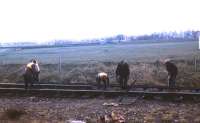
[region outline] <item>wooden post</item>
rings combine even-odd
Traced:
[[[200,49],[200,31],[199,34],[199,38],[198,36],[199,40],[199,51]]]
[[[59,75],[61,72],[61,56],[59,56]]]
[[[62,68],[62,63],[61,56],[59,56],[59,62],[58,67],[59,71],[59,75],[58,75],[60,83],[62,80],[62,74],[61,76]]]
[[[199,56],[197,56],[196,66],[196,70],[198,73],[199,69],[198,66],[199,68]]]
[[[156,70],[156,75],[158,78],[159,73],[158,75],[159,71],[159,61],[158,60],[155,62],[156,68],[155,72]]]
[[[194,67],[196,73],[197,71],[197,60],[195,56],[194,61],[194,65],[195,69]]]

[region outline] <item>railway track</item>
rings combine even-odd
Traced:
[[[200,88],[184,87],[179,87],[169,88],[166,86],[162,86],[134,85],[129,91],[125,90],[121,90],[118,85],[111,85],[111,87],[110,88],[105,90],[101,89],[96,89],[98,88],[94,85],[81,84],[72,84],[68,85],[58,84],[35,84],[32,89],[25,90],[24,88],[24,84],[6,83],[0,83],[0,96],[28,96],[49,97],[95,97],[100,96],[111,97],[136,96],[146,97],[148,98],[161,97],[166,99],[171,98],[176,98],[193,99],[197,100],[200,99]]]
[[[97,89],[97,85],[95,84],[85,84],[81,83],[69,84],[46,84],[43,83],[39,84],[34,84],[32,88],[33,89],[66,89],[83,90],[95,90]],[[177,87],[169,88],[168,86],[152,85],[135,85],[131,87],[130,90],[134,90],[147,91],[163,91],[174,90],[179,91],[196,92],[200,92],[200,88],[196,87],[181,87],[175,86]],[[0,83],[0,88],[24,88],[24,84],[22,83]],[[119,85],[115,84],[111,84],[109,88],[109,90],[111,89],[118,90],[120,89]]]
[[[73,89],[77,90],[84,89],[86,90],[93,89],[94,86],[90,85],[83,84],[79,85],[81,84],[71,84],[67,85],[61,84],[34,84],[32,88],[33,89]],[[22,83],[0,83],[0,88],[24,88],[24,84]]]

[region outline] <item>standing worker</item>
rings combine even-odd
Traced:
[[[174,64],[169,60],[171,59],[166,59],[164,62],[164,63],[166,67],[166,69],[168,73],[168,86],[171,87],[175,87],[175,83],[176,77],[178,73],[178,69],[175,64]]]
[[[122,89],[126,89],[127,87],[127,82],[129,78],[130,72],[128,63],[123,60],[118,64],[116,71],[116,76],[117,82],[118,80]]]
[[[37,82],[39,82],[39,77],[40,69],[37,61],[35,60],[33,60],[34,65],[35,69],[34,80]]]

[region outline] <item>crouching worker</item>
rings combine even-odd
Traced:
[[[126,62],[122,60],[118,65],[116,71],[116,78],[119,83],[120,83],[120,87],[123,89],[127,89],[127,83],[129,78],[130,72],[128,63],[126,63]]]
[[[28,87],[28,84],[30,84],[30,86],[33,86],[34,81],[35,82],[39,82],[39,77],[40,69],[38,64],[36,60],[32,60],[26,65],[25,69],[25,73],[23,74],[25,85],[25,89],[29,88]]]
[[[171,87],[175,87],[175,83],[176,77],[178,73],[178,69],[175,64],[174,64],[169,60],[171,59],[166,59],[164,62],[164,63],[166,67],[166,69],[168,73],[168,85],[171,89]]]
[[[104,89],[106,89],[108,86],[109,88],[109,79],[108,74],[104,72],[101,72],[97,74],[96,79],[96,81],[99,89],[101,87],[101,83],[102,81],[104,85]]]

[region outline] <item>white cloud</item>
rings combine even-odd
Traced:
[[[11,41],[44,41],[58,39],[77,39],[90,38],[113,35],[118,34],[124,34],[131,35],[148,33],[152,32],[181,30],[196,29],[200,30],[200,19],[199,15],[200,9],[198,0],[16,0],[2,0],[0,3],[0,42]]]

